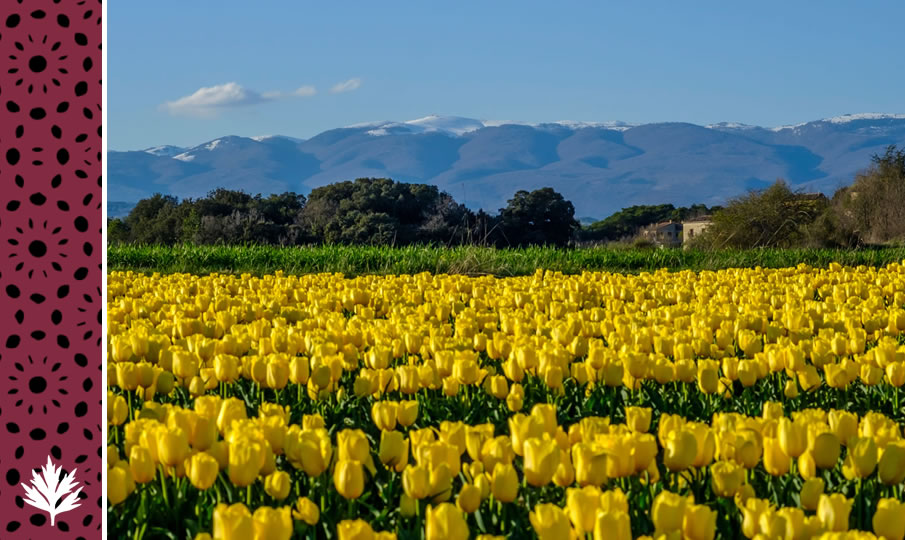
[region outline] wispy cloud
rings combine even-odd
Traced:
[[[292,95],[299,97],[308,97],[316,95],[316,88],[313,86],[302,86],[292,92]]]
[[[215,117],[224,109],[253,105],[293,97],[309,97],[316,94],[316,89],[312,86],[303,86],[291,92],[272,91],[260,93],[242,86],[235,82],[207,87],[202,87],[190,95],[164,103],[161,107],[172,114],[202,117]]]
[[[360,78],[353,78],[346,81],[338,83],[331,88],[330,93],[335,94],[342,93],[352,91],[357,89],[361,86],[362,82]]]

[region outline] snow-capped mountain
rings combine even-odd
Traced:
[[[138,151],[108,153],[108,202],[133,202],[157,192],[184,197],[199,197],[220,186],[260,194],[288,191],[305,193],[324,184],[367,176],[436,184],[470,207],[497,211],[516,190],[551,186],[575,204],[577,215],[603,217],[630,204],[717,204],[753,188],[765,187],[780,177],[807,191],[822,191],[828,194],[852,181],[855,173],[869,165],[871,156],[892,143],[905,148],[905,115],[872,113],[845,115],[796,125],[763,127],[727,122],[701,126],[685,123],[630,124],[623,122],[587,122],[565,121],[533,124],[436,115],[403,122],[387,121],[365,123],[329,130],[306,140],[283,136],[221,137],[190,148],[161,146]]]

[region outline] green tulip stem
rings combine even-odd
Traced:
[[[252,487],[250,483],[246,489],[246,504],[250,509],[251,507],[252,491]]]
[[[159,468],[161,483],[161,488],[162,496],[168,508],[170,506],[168,498],[166,485],[165,478],[165,474],[163,466],[159,464]]]

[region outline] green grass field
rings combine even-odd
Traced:
[[[539,247],[504,249],[473,247],[436,247],[416,246],[399,248],[359,246],[278,247],[264,246],[140,246],[125,245],[107,247],[108,269],[167,273],[182,272],[200,274],[214,272],[263,274],[281,270],[288,274],[318,273],[323,272],[351,275],[370,273],[379,274],[409,274],[422,272],[509,276],[529,274],[540,268],[571,273],[597,270],[635,273],[666,268],[673,270],[713,270],[736,267],[788,267],[803,263],[824,268],[831,262],[852,266],[880,266],[905,259],[905,248],[879,248],[852,250],[808,249],[775,249],[704,251],[673,249],[586,248],[570,249]]]

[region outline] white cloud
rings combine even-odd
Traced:
[[[243,87],[234,81],[229,83],[207,87],[203,87],[188,96],[164,103],[161,107],[175,115],[183,115],[203,117],[215,117],[220,111],[225,109],[258,104],[291,97],[308,97],[316,94],[316,89],[312,86],[303,86],[291,92],[271,91],[260,93]]]
[[[316,95],[316,89],[314,86],[306,85],[307,86],[302,86],[292,92],[292,95],[298,97],[308,97]]]
[[[330,92],[334,94],[342,93],[352,91],[358,89],[361,85],[362,82],[360,78],[353,78],[346,81],[338,83],[331,88]]]

